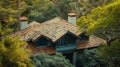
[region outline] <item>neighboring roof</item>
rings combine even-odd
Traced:
[[[90,48],[97,47],[106,43],[106,41],[105,40],[100,38],[93,35],[90,35],[89,37],[89,41],[87,42],[80,42],[78,45],[77,49],[81,49]]]
[[[21,19],[19,20],[23,21],[27,21],[29,19],[27,17],[23,16],[19,18]]]
[[[47,21],[46,21],[42,23],[38,23],[34,21],[35,22],[30,23],[28,27],[20,31],[14,33],[9,36],[14,37],[19,36],[21,40],[22,40],[26,41],[30,38],[34,40],[35,40],[42,35],[43,35],[49,38],[53,41],[55,41],[59,39],[61,37],[68,32],[70,32],[76,35],[77,36],[82,33],[77,30],[79,30],[76,25],[70,23],[63,19],[59,17],[57,17],[52,19]]]

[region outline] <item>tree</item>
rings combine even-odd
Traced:
[[[96,7],[101,6],[108,3],[109,2],[113,1],[111,0],[49,0],[52,1],[55,5],[56,3],[57,10],[58,8],[59,13],[62,18],[67,19],[68,14],[67,16],[67,14],[70,12],[75,12],[77,14],[77,18],[82,17],[80,16],[85,16],[91,12],[91,10],[95,8]]]
[[[54,4],[48,0],[36,0],[32,2],[31,10],[29,16],[28,14],[28,18],[30,19],[30,21],[36,20],[34,21],[41,22],[42,22],[52,18],[58,16],[58,12]]]
[[[98,67],[100,63],[99,63],[96,53],[97,49],[95,48],[93,49],[86,49],[82,51],[84,52],[79,53],[77,56],[77,66],[82,67]]]
[[[111,0],[74,0],[74,2],[69,2],[72,3],[73,3],[71,7],[73,6],[73,10],[76,12],[77,16],[77,18],[80,18],[81,16],[85,16],[91,12],[91,10],[95,8],[103,5],[108,3],[109,2],[113,1]],[[72,0],[67,0],[70,1]]]
[[[115,27],[113,28],[118,27],[119,23],[119,19],[118,19],[120,12],[116,12],[118,9],[119,11],[119,5],[120,1],[118,0],[115,1],[115,2],[108,4],[104,6],[99,6],[101,7],[96,8],[93,10],[92,11],[89,15],[81,17],[82,18],[78,19],[78,25],[83,28],[82,24],[83,25],[84,24],[87,29],[88,32],[92,31],[90,32],[92,33],[93,31],[93,33],[97,30],[106,29],[112,27],[110,28]]]
[[[120,41],[118,40],[116,40],[112,42],[110,46],[105,45],[105,46],[100,47],[98,51],[97,50],[97,55],[100,61],[110,67],[120,67]]]
[[[13,38],[6,36],[5,35],[5,39],[4,37],[0,42],[0,67],[32,67],[32,64],[30,58],[29,60],[29,55],[25,52],[30,52],[28,50],[24,50],[24,48],[26,44],[25,42],[21,42],[20,43],[19,38]]]
[[[68,4],[68,0],[49,0],[53,3],[54,3],[59,13],[59,16],[67,20],[68,14],[71,10],[70,7],[69,2]]]
[[[120,27],[119,28],[120,24],[120,21],[119,23],[120,19],[119,18],[120,14],[119,9],[120,11],[120,0],[117,0],[113,2],[108,4],[94,9],[89,15],[81,17],[82,18],[78,19],[78,23],[79,27],[83,29],[84,30],[85,30],[90,34],[94,34],[98,36],[100,36],[105,39],[106,39],[107,45],[110,45],[112,41],[113,41],[120,38],[120,29],[119,31]]]
[[[17,8],[13,5],[16,5],[15,0],[10,1],[6,0],[2,0],[1,2],[0,0],[0,6],[1,10],[0,11],[1,12],[0,15],[0,67],[32,67],[32,64],[30,59],[29,58],[29,57],[26,52],[30,52],[28,50],[24,50],[24,48],[26,45],[26,43],[24,42],[19,41],[19,38],[12,38],[7,35],[9,34],[14,31],[13,30],[11,27],[11,24],[12,26],[15,21],[16,23],[16,17],[18,12],[19,14],[19,11],[14,9]],[[21,9],[20,10],[21,12]]]
[[[7,35],[13,31],[10,27],[9,29],[9,24],[4,26],[3,28],[2,24],[0,24],[0,42],[4,36]]]
[[[120,63],[119,59],[120,57],[119,53],[120,55],[119,49],[120,31],[119,32],[120,26],[119,28],[120,24],[120,21],[119,23],[120,19],[119,18],[120,14],[119,9],[120,11],[120,0],[114,0],[114,1],[108,4],[101,6],[98,7],[92,10],[92,12],[86,16],[84,16],[79,19],[78,18],[78,23],[79,27],[88,32],[88,34],[94,34],[98,36],[101,36],[106,39],[107,45],[102,47],[101,46],[97,53],[97,55],[99,59],[102,62],[100,63],[105,63],[107,66],[112,67],[118,67],[120,66],[119,63],[120,65],[119,61]]]
[[[0,3],[0,10],[1,8],[0,13],[0,23],[3,25],[5,25],[9,23],[14,24],[16,22],[20,22],[18,21],[17,21],[18,15],[22,14],[25,10],[27,6],[24,1],[21,0],[20,2],[16,2],[19,0],[15,1],[17,0],[1,0]],[[18,5],[19,3],[20,7],[18,9]],[[14,29],[15,26],[16,25],[12,26]]]
[[[69,60],[65,59],[64,55],[63,57],[62,54],[58,53],[54,55],[48,55],[43,53],[37,56],[31,56],[32,61],[35,67],[74,67],[70,62]]]

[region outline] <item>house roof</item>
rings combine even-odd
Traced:
[[[55,17],[57,18],[54,18],[50,20],[46,21],[43,23],[38,23],[34,21],[31,23],[30,23],[28,27],[24,29],[14,33],[9,36],[14,37],[19,36],[21,40],[26,41],[30,38],[34,40],[35,40],[42,35],[43,35],[51,39],[53,42],[57,40],[61,37],[68,32],[70,32],[76,35],[77,36],[82,33],[80,31],[79,32],[77,26],[72,24],[65,20],[59,17]]]
[[[77,47],[77,49],[81,49],[90,48],[97,47],[101,45],[106,44],[106,41],[105,40],[100,38],[93,35],[90,35],[89,38],[88,42],[80,42]]]
[[[27,26],[31,27],[29,26],[35,26],[40,25],[40,23],[35,21],[34,21],[28,24],[30,25]]]

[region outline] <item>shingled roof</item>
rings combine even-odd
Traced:
[[[35,40],[42,35],[43,35],[49,38],[53,41],[55,41],[59,39],[61,37],[68,32],[70,32],[76,35],[77,36],[82,32],[78,31],[78,30],[77,26],[70,23],[63,19],[59,17],[55,17],[57,18],[54,18],[50,20],[46,21],[42,23],[38,23],[34,21],[35,22],[30,23],[28,27],[24,29],[14,33],[9,36],[14,37],[19,36],[20,38],[20,40],[25,41],[26,41],[30,38],[33,40]]]
[[[89,37],[89,41],[85,42],[81,42],[78,44],[77,49],[82,49],[89,48],[98,47],[98,46],[106,44],[106,41],[105,40],[100,38],[93,35],[90,35]]]

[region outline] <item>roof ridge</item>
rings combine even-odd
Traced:
[[[37,24],[41,24],[40,23],[36,21],[33,21],[29,23],[28,26],[32,26]]]
[[[47,20],[39,24],[43,24],[55,19],[60,18],[62,17],[54,17],[54,18]]]

